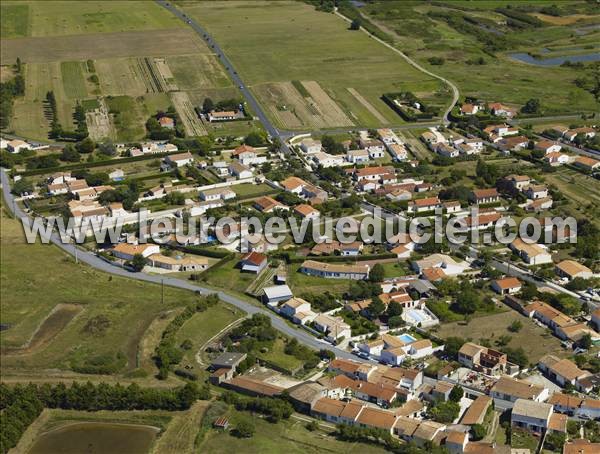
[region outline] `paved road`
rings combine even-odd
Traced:
[[[447,79],[426,69],[414,60],[409,57],[403,52],[372,34],[362,26],[360,30],[376,41],[403,57],[406,61],[418,70],[426,74],[443,82],[450,87],[453,93],[453,97],[452,101],[445,112],[442,118],[442,121],[445,125],[450,123],[448,117],[452,109],[458,101],[459,97],[459,89],[454,83]],[[337,11],[336,14],[350,24],[352,20]]]
[[[215,54],[221,61],[230,77],[236,86],[238,86],[246,101],[263,125],[265,129],[272,138],[277,138],[282,142],[281,150],[285,152],[290,152],[285,142],[285,138],[294,134],[285,131],[281,131],[273,125],[247,86],[243,81],[221,48],[213,39],[209,33],[193,19],[165,0],[156,0],[157,3],[188,24],[206,43],[213,50]]]
[[[290,326],[286,321],[271,311],[263,307],[254,305],[235,296],[218,291],[220,299],[241,309],[251,315],[258,313],[265,314],[271,319],[273,327],[287,335],[295,338],[303,344],[316,349],[324,348],[332,351],[340,358],[353,359],[359,361],[357,357],[346,351],[333,346],[317,339],[302,329]],[[77,256],[79,261],[104,272],[132,279],[159,284],[163,283],[169,286],[206,294],[215,293],[215,290],[191,284],[190,282],[175,278],[138,273],[129,272],[119,267],[108,263],[91,253],[81,249],[77,249]],[[13,195],[10,191],[10,183],[4,168],[0,172],[0,180],[2,184],[2,189],[7,208],[19,219],[24,219],[25,222],[31,222],[31,220],[14,201]],[[55,233],[51,238],[51,242],[69,254],[75,256],[75,246],[71,244],[63,244]]]

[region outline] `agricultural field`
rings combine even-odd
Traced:
[[[360,13],[387,35],[389,41],[430,70],[454,82],[458,87],[462,96],[473,96],[486,101],[499,101],[521,105],[531,98],[540,98],[545,115],[572,113],[586,111],[597,111],[598,107],[590,93],[574,84],[575,79],[582,76],[581,68],[544,65],[519,61],[512,54],[521,53],[539,59],[597,54],[600,35],[600,15],[584,2],[559,3],[563,15],[557,17],[530,13],[531,17],[540,19],[540,25],[517,29],[506,26],[506,17],[494,9],[505,6],[508,2],[494,1],[453,1],[434,6],[421,2],[408,2],[396,0],[368,2],[364,8],[360,8]],[[468,20],[479,23],[479,28],[488,32],[490,36],[509,40],[509,44],[501,50],[491,50],[472,33],[451,26],[446,19],[451,15],[464,15]],[[535,8],[552,5],[558,2],[535,2]],[[509,2],[514,6],[532,6],[531,2]],[[431,64],[430,58],[444,58],[443,64]]]
[[[530,362],[535,363],[546,354],[552,354],[562,357],[567,356],[568,351],[562,348],[559,339],[555,337],[546,329],[538,326],[531,320],[524,317],[513,310],[505,312],[477,317],[468,324],[461,322],[448,323],[440,325],[436,332],[439,337],[444,338],[458,336],[477,342],[487,338],[493,344],[495,340],[504,335],[509,335],[511,339],[507,346],[514,348],[523,347]],[[515,333],[508,331],[508,326],[513,322],[519,320],[523,326],[519,332]],[[536,342],[531,342],[531,339],[536,339]]]
[[[93,363],[109,364],[118,373],[132,371],[138,366],[138,351],[140,342],[149,327],[163,312],[183,306],[196,298],[193,293],[167,287],[164,290],[164,303],[161,303],[161,290],[159,286],[108,275],[74,263],[73,259],[53,246],[39,244],[29,245],[25,243],[20,223],[10,217],[2,209],[1,220],[1,267],[0,322],[9,326],[2,334],[1,340],[3,376],[10,375],[18,369],[19,373],[34,377],[49,369],[57,369],[62,371],[79,370]],[[210,319],[211,329],[221,329],[217,318],[212,318],[207,311],[205,321]]]
[[[194,31],[153,2],[77,2],[2,2],[2,43],[0,55],[3,63],[2,80],[8,80],[12,74],[8,65],[20,58],[23,63],[26,83],[25,96],[16,100],[9,130],[17,134],[37,140],[48,139],[49,117],[44,104],[46,93],[52,90],[56,96],[59,122],[67,130],[74,128],[72,116],[77,101],[86,106],[86,120],[91,137],[95,140],[108,139],[122,141],[141,140],[145,135],[145,123],[149,117],[172,106],[178,113],[188,136],[217,135],[244,135],[257,126],[254,121],[214,125],[207,124],[199,119],[195,109],[209,96],[215,101],[240,97],[217,58]]]
[[[410,90],[431,104],[444,105],[450,98],[438,81],[413,68],[399,55],[375,42],[363,33],[350,31],[344,20],[331,14],[317,12],[313,7],[299,2],[265,2],[251,1],[195,3],[183,1],[182,8],[207,28],[227,54],[238,72],[250,86],[277,124],[287,129],[350,127],[354,125],[369,126],[381,126],[383,118],[388,124],[398,124],[403,122],[380,98],[383,93]]]
[[[152,2],[138,1],[126,1],[119,0],[108,2],[37,1],[3,1],[1,6],[2,26],[1,38],[14,38],[28,36],[40,37],[64,35],[79,35],[95,33],[121,32],[126,31],[177,28],[185,26],[182,22],[177,20],[162,8]]]

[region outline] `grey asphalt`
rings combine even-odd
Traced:
[[[357,357],[346,351],[338,348],[316,338],[303,329],[288,325],[286,321],[265,307],[256,305],[224,292],[192,284],[190,282],[175,278],[169,277],[130,272],[115,265],[110,264],[90,252],[77,248],[77,259],[83,263],[104,272],[136,280],[165,285],[186,290],[207,294],[218,293],[219,298],[223,301],[237,307],[250,315],[260,313],[268,316],[271,320],[273,327],[285,334],[296,339],[303,344],[317,350],[326,349],[335,353],[338,358],[352,359],[360,361]],[[21,219],[30,224],[31,220],[15,202],[14,197],[10,190],[10,184],[6,169],[1,169],[0,174],[0,179],[6,207],[17,219]],[[75,256],[75,245],[62,243],[58,235],[54,233],[49,241],[70,255]]]
[[[247,86],[240,77],[230,61],[224,52],[207,31],[193,19],[174,6],[169,2],[161,0],[155,0],[158,4],[189,25],[214,52],[225,68],[230,78],[239,89],[243,95],[246,101],[260,121],[269,135],[273,138],[277,138],[282,142],[281,150],[285,152],[290,152],[285,142],[285,139],[293,134],[281,131],[273,125]]]

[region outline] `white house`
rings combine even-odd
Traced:
[[[369,152],[366,150],[349,150],[347,153],[346,158],[348,161],[355,164],[364,163],[368,162],[370,159]]]
[[[14,153],[18,153],[24,150],[30,150],[32,149],[31,145],[24,141],[17,139],[15,139],[8,142],[7,141],[6,147],[9,152]]]
[[[229,164],[228,168],[229,172],[232,176],[236,176],[239,179],[251,178],[253,175],[253,171],[247,166],[238,161],[234,161]]]
[[[553,414],[553,406],[548,403],[538,402],[526,399],[517,399],[514,404],[511,415],[511,425],[534,433],[543,433],[549,426],[550,421]]]
[[[317,152],[312,156],[313,160],[316,164],[321,166],[325,168],[343,165],[344,164],[344,160],[342,156],[334,155],[329,154],[324,152]]]
[[[302,140],[300,144],[300,148],[307,154],[314,154],[320,152],[322,148],[322,144],[321,141],[312,139],[311,138],[307,138]]]
[[[185,152],[167,156],[165,159],[165,163],[172,167],[182,167],[192,163],[194,159],[190,152]]]

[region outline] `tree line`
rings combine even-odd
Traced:
[[[161,410],[176,411],[188,409],[198,399],[208,399],[210,394],[207,386],[200,388],[195,383],[188,383],[182,387],[171,389],[142,388],[134,383],[128,386],[124,386],[118,383],[114,385],[105,383],[95,384],[88,382],[84,384],[75,382],[68,388],[63,382],[53,386],[47,383],[42,385],[30,384],[11,387],[3,383],[0,384],[0,452],[5,453],[17,444],[20,438],[29,425],[36,419],[44,408],[54,408],[85,411],[114,410],[130,411],[135,410]]]
[[[4,129],[9,126],[9,121],[12,115],[14,99],[19,96],[23,96],[25,92],[25,81],[22,72],[22,64],[19,58],[17,58],[14,68],[15,72],[15,77],[7,82],[0,83],[0,128]]]

